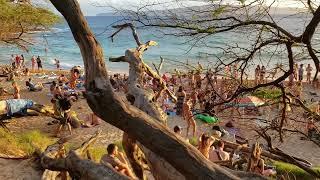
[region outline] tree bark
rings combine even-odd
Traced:
[[[140,43],[139,47],[135,49],[127,50],[124,60],[129,63],[129,77],[128,84],[129,94],[135,97],[134,106],[145,112],[159,122],[165,126],[168,118],[161,108],[158,103],[153,101],[154,97],[154,93],[149,91],[143,87],[144,72],[154,77],[155,73],[150,68],[145,65],[142,59],[143,49],[142,52],[140,46],[145,46]],[[140,144],[139,146],[143,151],[146,157],[146,159],[149,163],[148,164],[155,179],[160,180],[165,179],[169,180],[184,179],[184,176],[180,173],[166,161],[153,152],[145,146]]]
[[[100,134],[100,132],[96,132],[96,134],[82,144],[79,148],[74,151],[70,151],[66,157],[61,156],[61,152],[64,148],[63,143],[65,142],[58,142],[52,145],[48,146],[46,150],[40,155],[41,163],[42,167],[46,169],[43,175],[42,179],[54,179],[59,174],[55,171],[68,171],[70,175],[73,179],[91,179],[98,180],[102,179],[111,180],[125,180],[130,179],[114,170],[111,166],[109,167],[95,163],[90,160],[81,158],[81,157],[85,156],[89,146],[94,143]]]
[[[78,2],[74,0],[51,0],[52,3],[65,18],[69,25],[73,35],[80,48],[84,62],[86,75],[86,97],[89,105],[98,116],[107,122],[128,133],[142,144],[147,147],[153,152],[162,157],[188,179],[238,179],[240,178],[208,160],[193,147],[174,135],[170,130],[142,111],[129,104],[114,93],[109,80],[104,60],[103,51],[99,43],[95,38],[86,21],[80,9]]]

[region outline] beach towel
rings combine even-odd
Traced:
[[[7,106],[7,115],[10,116],[11,116],[16,113],[25,114],[27,113],[27,109],[32,107],[34,103],[33,102],[32,100],[26,99],[8,99],[10,100],[6,100]]]
[[[216,117],[214,117],[207,115],[203,114],[199,114],[195,116],[196,118],[197,119],[198,119],[206,123],[210,123],[208,124],[215,123],[216,123],[220,120]]]

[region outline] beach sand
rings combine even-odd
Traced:
[[[274,142],[276,146],[280,148],[285,152],[305,159],[309,161],[314,165],[320,165],[320,151],[318,151],[318,147],[311,142],[307,141],[301,140],[299,135],[292,135],[290,136],[286,136],[285,143],[280,143]],[[90,128],[81,128],[75,129],[73,137],[69,142],[78,145],[79,145],[93,134],[99,129],[102,129],[102,134],[95,144],[97,146],[102,146],[106,147],[108,144],[121,141],[123,132],[116,128],[105,122],[101,122],[100,125]],[[0,166],[2,167],[2,171],[0,171],[0,179],[40,179],[42,174],[40,170],[38,170],[32,166],[30,166],[30,161],[26,160],[12,160],[0,159]],[[45,133],[52,137],[58,125],[48,125],[53,119],[49,117],[39,116],[35,116],[33,117],[24,117],[17,119],[13,119],[6,126],[13,132],[24,132],[32,130],[38,130]],[[38,103],[51,106],[48,86],[42,92],[29,92],[25,86],[25,81],[30,77],[20,77],[16,79],[21,89],[21,98],[26,99],[31,99]],[[257,139],[254,130],[256,124],[254,120],[240,119],[236,119],[235,122],[237,128],[241,129],[241,134],[245,137],[252,143],[256,141],[266,143],[261,139]],[[72,108],[78,115],[80,119],[84,119],[88,113],[92,112],[90,108],[89,108],[85,99],[80,99],[79,101],[75,102]],[[182,118],[175,116],[169,116],[168,122],[168,126],[171,130],[176,125],[186,127],[186,123]],[[203,132],[209,132],[213,125],[207,125],[197,120],[198,131],[197,135],[199,136]],[[223,125],[231,119],[228,117],[229,113],[223,112],[217,114],[220,119],[219,125]],[[48,82],[53,81],[46,78],[40,78],[35,74],[31,75],[34,82]],[[0,85],[8,90],[12,90],[10,82],[2,81]],[[0,97],[0,100],[11,98],[11,96],[7,96],[5,97]],[[48,73],[58,73],[54,71],[46,71]],[[184,128],[182,135],[185,135],[186,128]],[[250,116],[242,116],[246,118]]]

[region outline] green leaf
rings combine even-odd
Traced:
[[[238,0],[243,6],[245,4],[245,0]]]
[[[42,29],[51,27],[55,24],[61,20],[61,18],[52,12],[44,8],[40,7],[36,7],[29,4],[18,3],[12,3],[5,0],[0,0],[0,41],[6,40],[16,36],[16,33],[20,33],[22,30],[25,32]]]

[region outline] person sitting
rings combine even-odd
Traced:
[[[74,71],[76,70],[70,72],[70,79],[69,84],[71,89],[75,89],[76,87],[77,80],[79,76],[78,71]]]
[[[58,136],[60,132],[63,127],[67,126],[67,127],[69,131],[70,135],[72,135],[71,124],[71,105],[72,107],[71,100],[73,100],[69,98],[64,96],[58,95],[57,94],[56,98],[58,106],[58,108],[57,106],[59,112],[60,118],[60,124],[57,129],[56,135]]]
[[[20,99],[21,95],[20,97],[20,89],[17,83],[14,81],[13,83],[12,81],[12,86],[14,90],[13,97],[15,99]]]
[[[100,124],[101,120],[95,113],[91,113],[87,115],[87,119],[85,125],[83,126],[88,127],[93,127]]]
[[[54,92],[57,86],[57,85],[56,81],[52,81],[51,85],[50,86],[50,92],[53,96],[54,94]]]
[[[215,141],[215,138],[212,137],[205,134],[202,134],[202,135],[199,140],[198,150],[207,158],[209,159],[210,155],[210,151],[213,146],[212,146]]]
[[[107,148],[107,154],[103,155],[100,161],[100,163],[106,166],[111,166],[119,172],[133,179],[137,179],[136,178],[129,167],[128,162],[127,163],[125,156],[124,158],[124,154],[118,151],[118,147],[114,144],[109,144]]]
[[[220,140],[220,141],[217,142],[217,144],[216,148],[210,155],[210,160],[213,162],[222,161],[226,161],[230,160],[230,156],[229,153],[224,151],[224,142]]]
[[[31,79],[30,77],[28,81],[26,81],[26,85],[30,92],[31,91],[41,91],[43,89],[43,85],[41,83],[35,84],[34,85],[31,81]]]
[[[61,74],[57,79],[59,83],[60,86],[64,85],[63,84],[68,82],[69,81],[65,76],[64,74]]]
[[[264,161],[261,157],[262,149],[259,145],[260,144],[256,144],[254,148],[253,153],[251,156],[251,159],[248,165],[248,171],[251,172],[259,174],[266,176],[269,176],[277,174],[275,173],[277,172],[272,169],[265,169],[265,165]]]
[[[24,73],[25,76],[29,76],[30,74],[30,70],[27,68],[25,68]]]
[[[307,124],[307,134],[309,138],[317,137],[317,134],[320,138],[320,136],[319,132],[315,124],[314,123],[313,119],[310,119]]]

